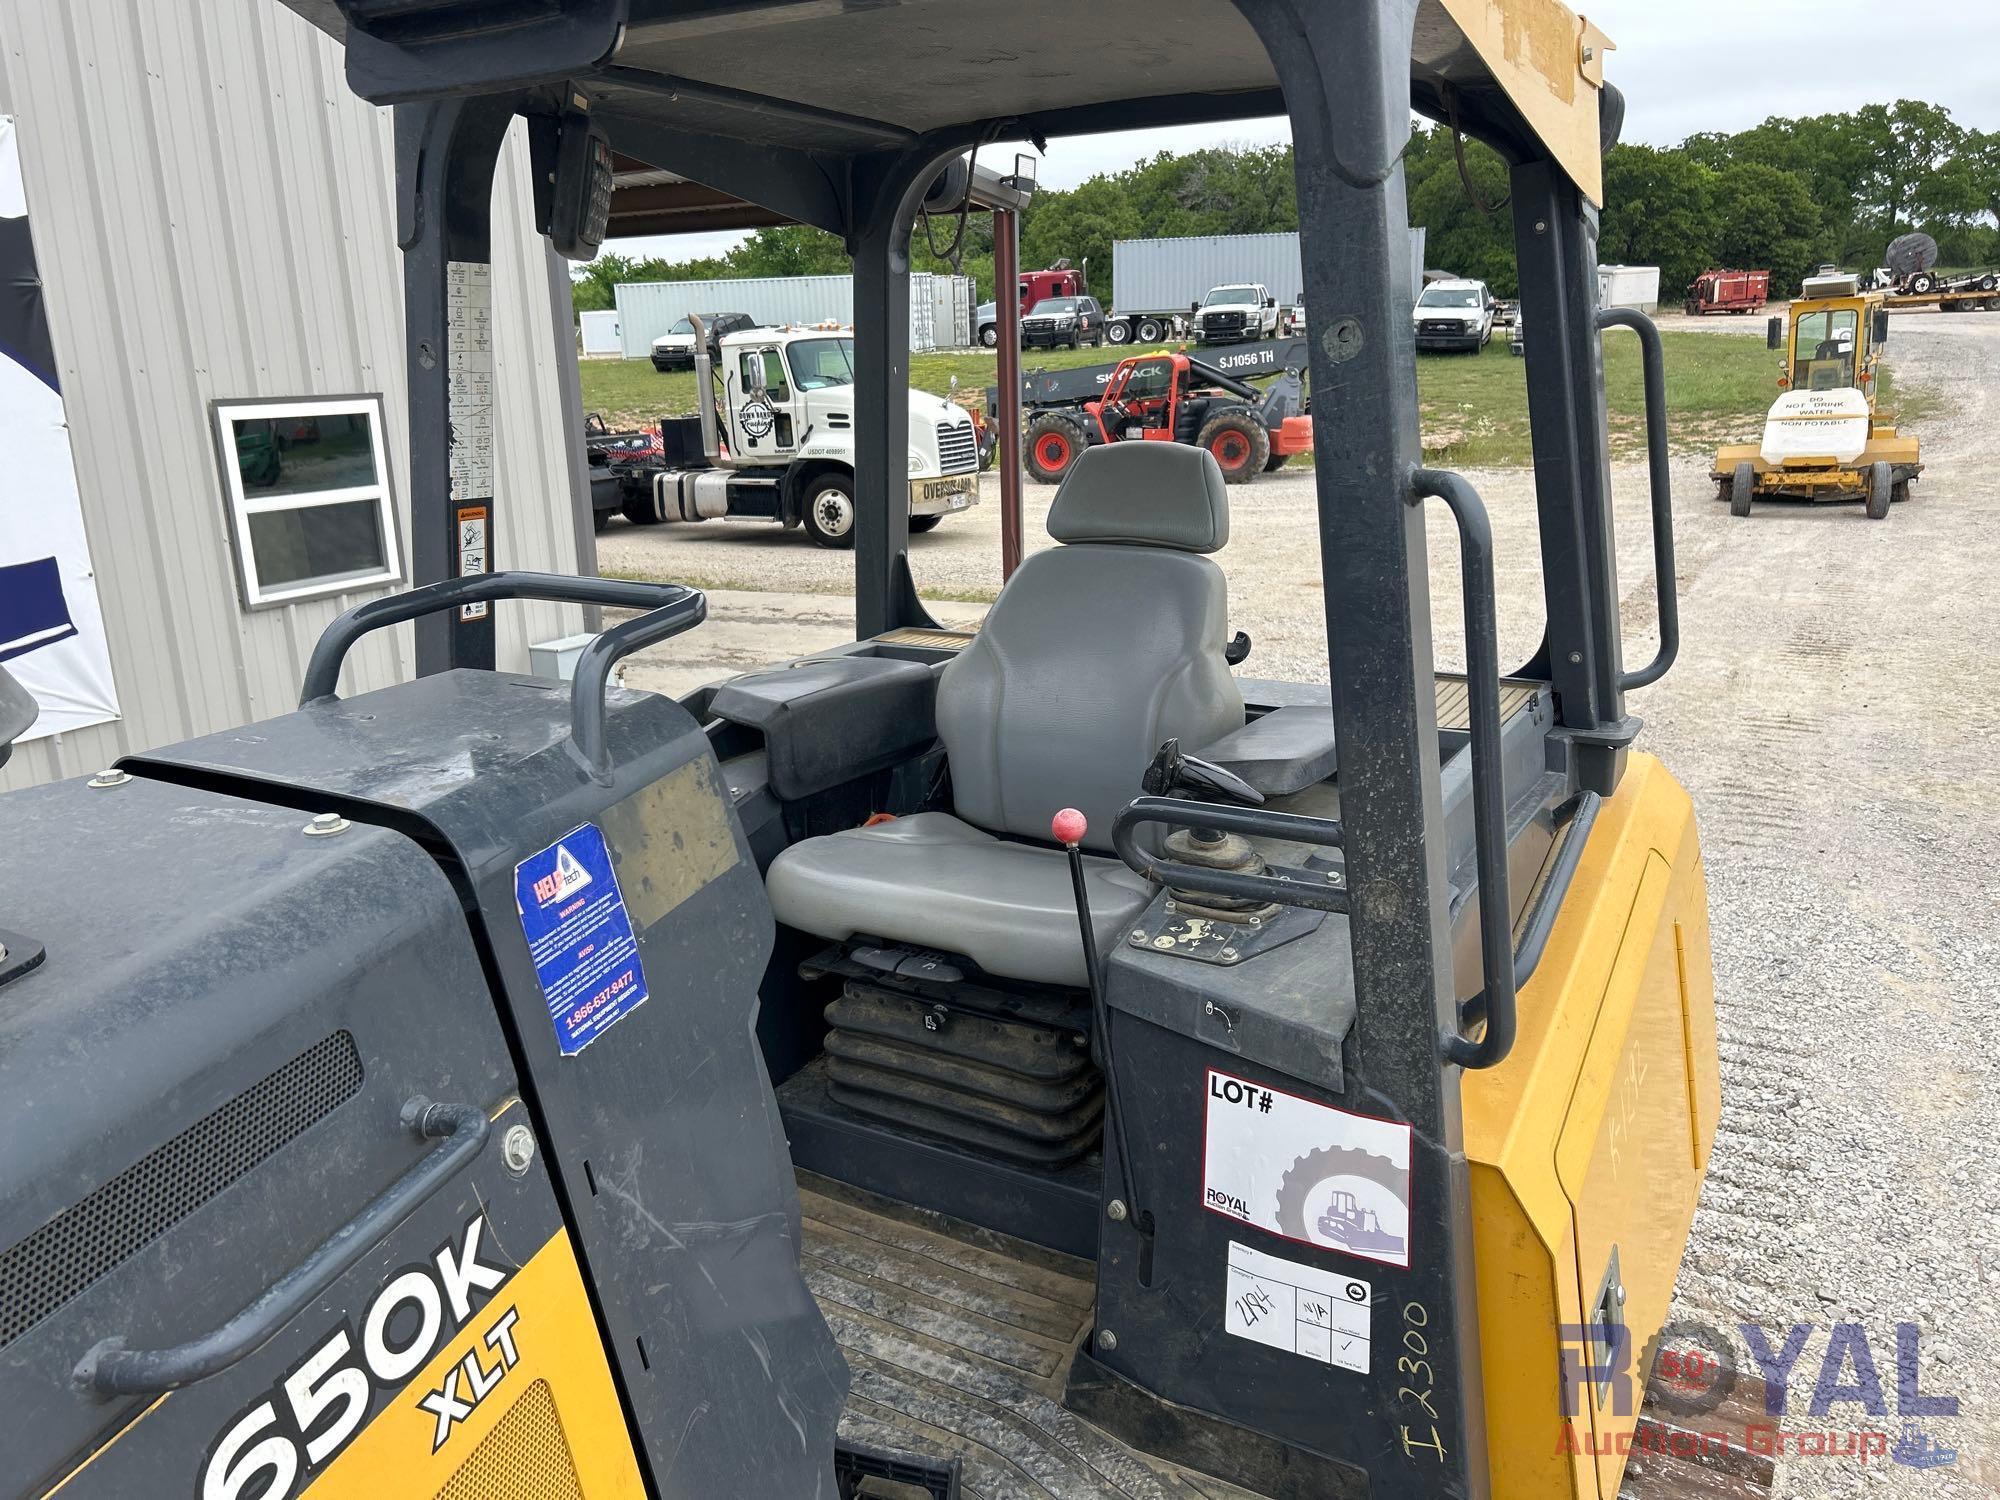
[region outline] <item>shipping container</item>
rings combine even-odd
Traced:
[[[618,284],[615,291],[622,349],[625,358],[647,358],[653,342],[689,314],[744,313],[766,326],[853,321],[853,288],[851,275],[821,275],[794,277],[736,278]],[[912,350],[966,346],[971,340],[973,285],[970,277],[914,272],[910,276]]]
[[[1209,236],[1115,241],[1113,249],[1113,315],[1118,318],[1183,316],[1213,288],[1225,284],[1261,284],[1284,306],[1296,305],[1304,296],[1299,235],[1295,232]],[[1422,284],[1424,228],[1411,229],[1411,297]]]
[[[619,332],[619,314],[614,310],[588,310],[580,313],[581,344],[582,354],[586,357],[615,356],[622,354],[622,344]]]
[[[1650,314],[1658,308],[1660,269],[1656,266],[1613,265],[1599,265],[1598,272],[1601,308],[1623,307]]]

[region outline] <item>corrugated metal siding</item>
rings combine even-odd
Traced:
[[[812,276],[698,280],[618,284],[614,291],[625,357],[647,358],[653,341],[668,332],[675,322],[690,314],[743,313],[768,326],[851,321],[853,305],[851,276]]]
[[[123,719],[110,725],[23,745],[0,775],[0,787],[91,771],[120,755],[290,709],[306,656],[324,625],[373,589],[254,613],[240,608],[209,408],[211,399],[381,393],[407,565],[409,554],[401,257],[394,244],[392,115],[358,101],[346,88],[340,49],[291,12],[264,0],[8,0],[0,9],[0,63],[19,128],[26,188]],[[532,232],[525,135],[518,123],[503,156],[494,198],[494,299],[500,411],[496,414],[496,566],[575,571],[570,434],[547,415],[562,410],[558,337],[568,340],[568,309],[556,322],[543,240]],[[528,641],[574,632],[582,617],[570,607],[513,605],[498,612],[502,666],[526,670]],[[342,691],[368,690],[411,675],[409,628],[372,635],[351,653]]]
[[[853,321],[853,285],[852,276],[818,275],[796,277],[753,277],[617,284],[615,296],[623,352],[626,358],[648,358],[653,341],[688,314],[745,313],[765,326]],[[916,271],[911,276],[911,349],[927,350],[969,341],[971,279]],[[953,307],[958,299],[966,303],[963,334]]]
[[[1297,231],[1283,233],[1206,236],[1114,241],[1113,254],[1114,311],[1123,312],[1183,313],[1216,285],[1260,283],[1284,306],[1296,301],[1303,289],[1300,242]],[[1422,284],[1424,229],[1412,228],[1411,261],[1412,297]]]
[[[1302,288],[1299,235],[1281,233],[1116,241],[1112,250],[1115,311],[1184,312],[1215,286],[1232,283],[1261,283],[1282,303],[1291,301]]]

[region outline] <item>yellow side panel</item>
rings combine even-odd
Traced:
[[[572,1247],[565,1232],[558,1231],[397,1395],[304,1493],[312,1500],[567,1500],[643,1500],[644,1486]],[[497,1382],[439,1439],[439,1418],[419,1404],[449,1381],[456,1366],[459,1378],[451,1393],[461,1403],[498,1370]],[[502,1326],[518,1358],[509,1368],[500,1355],[501,1338],[488,1336]]]
[[[1543,957],[1520,997],[1516,1048],[1499,1067],[1463,1076],[1461,1090],[1471,1189],[1490,1470],[1499,1500],[1605,1500],[1616,1495],[1621,1459],[1593,1459],[1633,1427],[1635,1399],[1601,1412],[1586,1389],[1565,1393],[1564,1370],[1583,1366],[1580,1330],[1589,1321],[1616,1243],[1631,1339],[1623,1373],[1630,1381],[1642,1350],[1663,1320],[1716,1124],[1719,1094],[1705,890],[1691,803],[1669,774],[1650,756],[1634,755],[1617,795],[1603,803]]]
[[[1901,436],[1896,434],[1893,428],[1886,431],[1877,427],[1857,463],[1862,468],[1879,460],[1902,464],[1919,462],[1919,442],[1915,436]]]
[[[1574,1271],[1574,1247],[1566,1224],[1551,1244],[1530,1220],[1502,1172],[1475,1161],[1469,1172],[1476,1255],[1476,1273],[1490,1475],[1493,1496],[1540,1500],[1597,1500],[1597,1489],[1579,1487],[1589,1474],[1573,1456],[1590,1448],[1590,1421],[1586,1412],[1571,1420],[1561,1414],[1554,1328],[1583,1322]]]
[[[1625,1461],[1618,1441],[1633,1425],[1644,1382],[1641,1344],[1664,1322],[1699,1187],[1681,979],[1681,929],[1672,917],[1674,876],[1666,861],[1654,853],[1648,860],[1628,937],[1608,987],[1557,1155],[1559,1174],[1575,1206],[1577,1277],[1587,1323],[1604,1311],[1627,1331],[1606,1384],[1584,1383],[1597,1443],[1600,1493],[1615,1496]]]

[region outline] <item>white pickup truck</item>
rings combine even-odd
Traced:
[[[1217,344],[1251,341],[1278,336],[1280,314],[1276,298],[1262,284],[1230,284],[1211,288],[1195,312],[1193,320],[1195,342]]]
[[[852,333],[844,328],[754,328],[727,334],[718,341],[719,359],[711,359],[708,339],[697,336],[693,350],[700,410],[661,421],[661,458],[612,465],[619,478],[622,512],[636,525],[756,516],[803,528],[818,546],[845,549],[854,546],[854,354]],[[911,532],[923,532],[978,502],[979,440],[968,411],[938,396],[911,390],[907,462]]]

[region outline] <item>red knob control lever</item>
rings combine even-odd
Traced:
[[[1148,1226],[1151,1220],[1141,1215],[1135,1184],[1133,1160],[1127,1140],[1111,1044],[1109,1015],[1104,996],[1104,980],[1088,898],[1085,868],[1080,846],[1089,829],[1085,815],[1074,807],[1064,807],[1053,816],[1050,827],[1053,839],[1065,849],[1073,889],[1093,1016],[1092,1054],[1105,1078],[1107,1095],[1105,1112],[1116,1144],[1118,1165],[1131,1222]]]
[[[1081,844],[1088,831],[1087,819],[1079,809],[1065,807],[1056,813],[1051,821],[1051,833],[1056,842],[1069,848],[1075,848]]]

